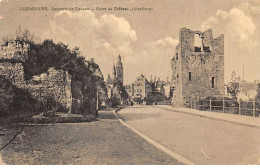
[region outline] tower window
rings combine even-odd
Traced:
[[[216,87],[215,86],[215,77],[212,77],[212,88]]]
[[[199,34],[195,34],[194,37],[194,42],[195,52],[201,52],[202,46],[202,39]]]
[[[178,60],[178,53],[176,53],[176,60]]]
[[[191,72],[189,72],[189,81],[191,81]]]

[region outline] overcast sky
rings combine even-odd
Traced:
[[[0,8],[0,37],[8,33],[13,33],[17,27],[21,24],[22,28],[26,28],[38,35],[43,39],[50,38],[57,42],[60,41],[73,47],[77,45],[88,59],[93,57],[100,67],[106,80],[108,72],[111,74],[113,63],[119,53],[122,57],[124,68],[125,83],[130,83],[134,81],[138,75],[144,74],[149,81],[151,75],[159,77],[163,80],[171,76],[172,71],[170,65],[170,61],[174,54],[177,43],[178,45],[179,29],[183,27],[202,31],[212,27],[214,36],[216,37],[223,33],[225,36],[225,81],[228,82],[232,71],[235,70],[238,75],[242,76],[242,68],[244,63],[245,71],[245,80],[249,81],[260,80],[260,0],[162,0],[87,0],[65,0],[61,1],[55,0],[2,0]],[[73,8],[78,7],[95,8],[121,7],[126,8],[139,7],[154,8],[150,11],[126,11],[118,10],[107,11],[101,10],[79,11],[51,11],[52,7],[58,8],[62,7]],[[48,7],[48,11],[20,11],[19,7]]]

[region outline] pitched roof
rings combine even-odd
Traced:
[[[244,83],[240,83],[239,86],[239,90],[242,91],[257,90],[257,83],[253,83],[245,82]]]

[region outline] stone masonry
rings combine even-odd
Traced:
[[[175,106],[185,106],[189,107],[196,104],[199,99],[203,99],[207,97],[224,97],[224,36],[223,34],[216,38],[213,38],[212,29],[208,29],[206,32],[195,31],[185,28],[181,28],[179,35],[179,43],[176,49],[176,53],[172,59],[171,66],[173,71],[172,78],[172,85],[176,87],[173,94],[172,103]]]
[[[28,49],[28,44],[21,44],[16,41],[12,41],[5,45],[2,45],[0,51],[0,75],[5,76],[5,78],[9,80],[14,85],[19,88],[28,90],[31,95],[36,99],[44,103],[51,97],[58,103],[68,110],[68,112],[71,112],[72,102],[71,81],[71,77],[67,71],[61,70],[57,70],[53,68],[49,68],[49,70],[45,73],[35,76],[30,80],[25,80],[24,75],[24,69],[22,63],[27,57]]]

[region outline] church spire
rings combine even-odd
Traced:
[[[121,57],[119,53],[117,60],[117,63],[121,63]]]
[[[113,79],[114,81],[116,78],[116,68],[114,63],[113,68],[113,73],[112,71]]]

